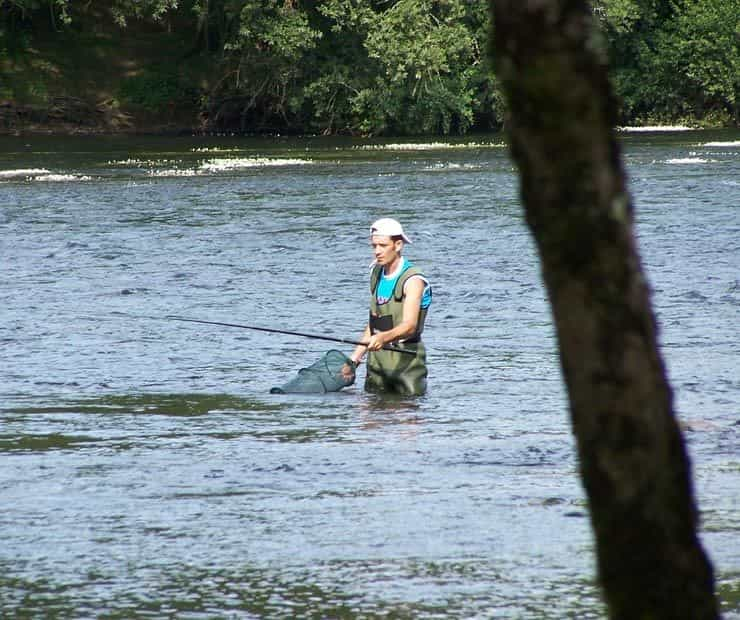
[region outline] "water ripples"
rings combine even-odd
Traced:
[[[523,224],[514,169],[500,143],[471,140],[438,143],[213,139],[209,142],[143,140],[134,142],[77,140],[31,149],[16,141],[0,157],[0,224],[5,275],[0,343],[4,357],[0,436],[3,549],[0,553],[0,598],[9,616],[193,617],[597,618],[605,614],[594,583],[593,549],[554,336],[531,237]],[[705,542],[716,564],[724,612],[738,613],[737,507],[740,399],[734,331],[739,297],[738,151],[736,139],[690,132],[679,135],[627,134],[622,138],[636,206],[637,229],[660,326],[661,344],[694,467]],[[407,251],[433,281],[434,303],[426,331],[431,391],[420,399],[380,397],[363,393],[361,384],[328,396],[268,394],[326,351],[326,342],[170,322],[168,314],[357,338],[367,313],[368,223],[385,214],[399,216],[415,241]]]

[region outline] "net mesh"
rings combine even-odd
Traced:
[[[310,366],[299,370],[297,376],[281,386],[271,388],[270,393],[318,393],[335,392],[354,383],[356,374],[356,365],[351,359],[338,350],[330,350]]]

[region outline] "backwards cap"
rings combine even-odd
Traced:
[[[401,225],[397,220],[390,218],[382,218],[377,220],[372,224],[370,229],[371,235],[378,235],[392,237],[399,236],[407,243],[411,243],[410,238],[405,234]]]

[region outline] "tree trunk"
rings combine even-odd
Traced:
[[[633,232],[633,210],[613,128],[616,117],[601,40],[587,0],[491,0],[495,29],[492,52],[510,107],[507,125],[513,156],[521,173],[521,191],[527,219],[539,251],[544,281],[551,303],[582,476],[596,542],[599,576],[611,619],[717,619],[713,571],[697,537],[697,511],[694,503],[689,460],[673,411],[672,395],[658,347],[655,322]]]

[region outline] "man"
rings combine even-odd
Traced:
[[[358,345],[350,357],[358,366],[367,352],[367,369],[365,387],[366,391],[384,391],[410,395],[422,395],[426,389],[427,377],[426,354],[421,338],[425,320],[432,298],[431,286],[420,270],[412,265],[402,254],[404,245],[411,242],[398,221],[391,218],[382,218],[373,223],[370,230],[370,241],[374,255],[370,279],[370,317],[361,339],[367,345]],[[395,345],[411,353],[386,350],[387,345]]]

